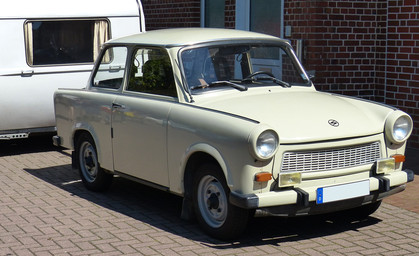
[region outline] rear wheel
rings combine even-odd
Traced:
[[[201,227],[211,236],[224,240],[233,238],[241,234],[244,230],[247,224],[249,217],[249,210],[237,207],[229,203],[229,195],[230,191],[227,185],[223,174],[218,166],[214,164],[205,164],[200,166],[194,176],[193,183],[193,203],[196,216]]]
[[[96,147],[94,142],[92,138],[89,134],[83,133],[78,139],[76,145],[76,150],[77,164],[81,178],[84,184],[89,190],[96,191],[102,191],[108,189],[112,181],[113,175],[104,171],[100,166],[98,160]]]

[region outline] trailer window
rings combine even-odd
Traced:
[[[109,39],[109,26],[107,20],[60,20],[54,21],[48,20],[36,21],[30,21],[25,24],[25,31],[26,53],[28,64],[32,66],[45,65],[70,64],[80,64],[93,63],[98,55],[102,44]]]

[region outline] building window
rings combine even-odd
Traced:
[[[283,0],[242,0],[240,1],[236,1],[236,29],[252,31],[273,35],[278,37],[282,37],[283,25],[283,15],[284,17],[283,7],[284,3]]]
[[[203,26],[205,27],[220,28],[224,28],[225,26],[225,0],[203,0],[203,6],[204,10],[203,13],[204,15],[203,19],[204,23]]]
[[[281,36],[281,25],[282,21],[281,8],[281,1],[275,0],[266,0],[262,1],[258,0],[250,0],[250,30],[252,31],[259,32],[272,35],[279,37]]]

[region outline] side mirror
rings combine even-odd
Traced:
[[[308,73],[307,74],[310,80],[314,79],[315,77],[315,70],[310,70],[306,72]]]

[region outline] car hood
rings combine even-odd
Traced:
[[[381,133],[383,132],[386,118],[393,109],[379,104],[363,100],[314,91],[297,91],[288,88],[289,92],[284,90],[275,92],[266,89],[263,93],[252,93],[248,92],[238,93],[233,97],[226,98],[222,97],[212,97],[199,104],[203,107],[248,118],[270,126],[278,132],[282,144],[295,143],[302,143],[365,136]]]

